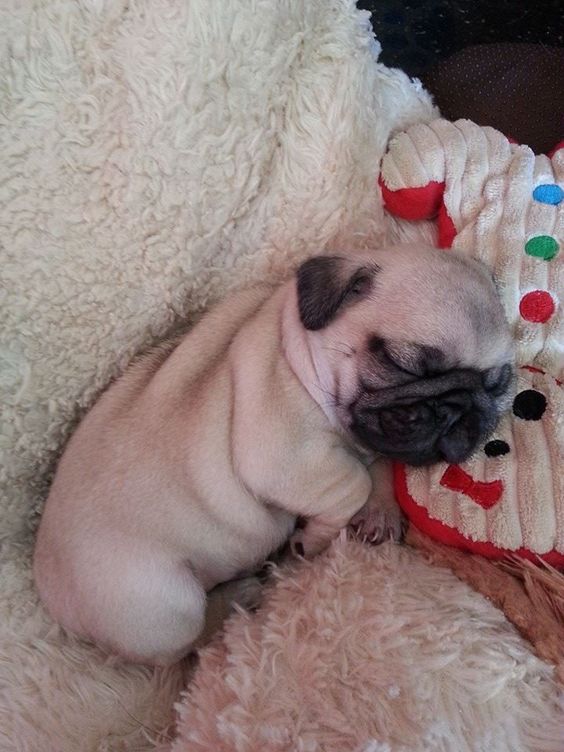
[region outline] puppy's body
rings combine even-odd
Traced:
[[[306,262],[297,278],[275,290],[261,288],[236,294],[210,313],[173,349],[158,350],[136,363],[104,394],[73,435],[59,465],[39,531],[34,567],[38,589],[53,617],[71,631],[93,639],[134,660],[165,663],[185,654],[202,630],[207,590],[257,566],[293,532],[296,514],[308,518],[305,529],[293,533],[307,555],[322,549],[368,501],[378,498],[367,467],[387,440],[392,457],[412,456],[414,441],[422,458],[429,461],[439,452],[467,453],[497,418],[500,406],[481,381],[505,365],[510,354],[509,339],[492,286],[483,271],[462,260],[424,249],[392,249],[361,260],[339,260],[327,279],[328,260]],[[441,271],[419,281],[412,298],[422,299],[438,281],[446,285],[454,273],[468,276],[451,300],[436,303],[451,315],[449,322],[420,324],[412,311],[415,300],[396,300],[406,273],[424,269],[429,260]],[[428,359],[430,349],[442,363],[431,367],[414,364],[414,348]],[[427,423],[422,434],[412,430],[422,409]],[[386,364],[376,340],[387,344]],[[345,291],[354,279],[352,300]]]
[[[366,500],[371,485],[364,467],[351,456],[319,406],[313,403],[281,354],[281,309],[289,292],[282,287],[269,299],[270,289],[246,291],[217,307],[167,356],[158,351],[139,361],[106,392],[80,425],[61,460],[40,529],[35,560],[36,582],[53,616],[71,631],[90,637],[133,659],[167,662],[184,653],[203,628],[205,591],[255,567],[288,538],[294,526],[296,513],[312,515],[333,505],[344,508],[343,525]]]

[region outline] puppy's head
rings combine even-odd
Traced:
[[[307,261],[297,271],[297,291],[300,320],[307,333],[308,346],[315,369],[320,402],[346,432],[366,449],[416,466],[441,460],[463,462],[494,428],[502,411],[508,406],[513,373],[513,355],[510,331],[490,272],[479,262],[449,252],[418,246],[401,246],[371,253],[363,257],[318,256]]]

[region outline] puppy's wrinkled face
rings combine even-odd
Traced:
[[[513,352],[511,334],[490,273],[484,265],[452,252],[417,246],[401,246],[371,253],[362,257],[321,256],[308,260],[298,269],[297,286],[300,319],[307,332],[308,345],[315,367],[320,404],[357,444],[371,451],[417,466],[443,460],[453,463],[463,462],[494,428],[501,413],[509,406],[513,372]]]

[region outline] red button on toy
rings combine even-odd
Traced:
[[[548,292],[541,290],[535,290],[524,295],[520,301],[519,310],[523,319],[535,323],[544,323],[548,321],[555,311],[555,303],[552,297]]]

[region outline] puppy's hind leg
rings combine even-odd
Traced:
[[[250,576],[222,583],[209,592],[206,611],[205,624],[203,630],[194,645],[195,649],[205,645],[222,627],[225,621],[234,611],[236,606],[251,610],[259,605],[263,590],[263,586],[258,577]]]
[[[107,646],[130,661],[163,666],[177,662],[189,652],[204,628],[206,601],[206,594],[202,586],[187,564],[174,561],[165,555],[139,556],[129,558],[124,567],[122,560],[121,575],[117,577],[110,571],[106,572],[102,598],[90,603],[89,618],[82,623],[91,623],[90,636],[96,641]]]

